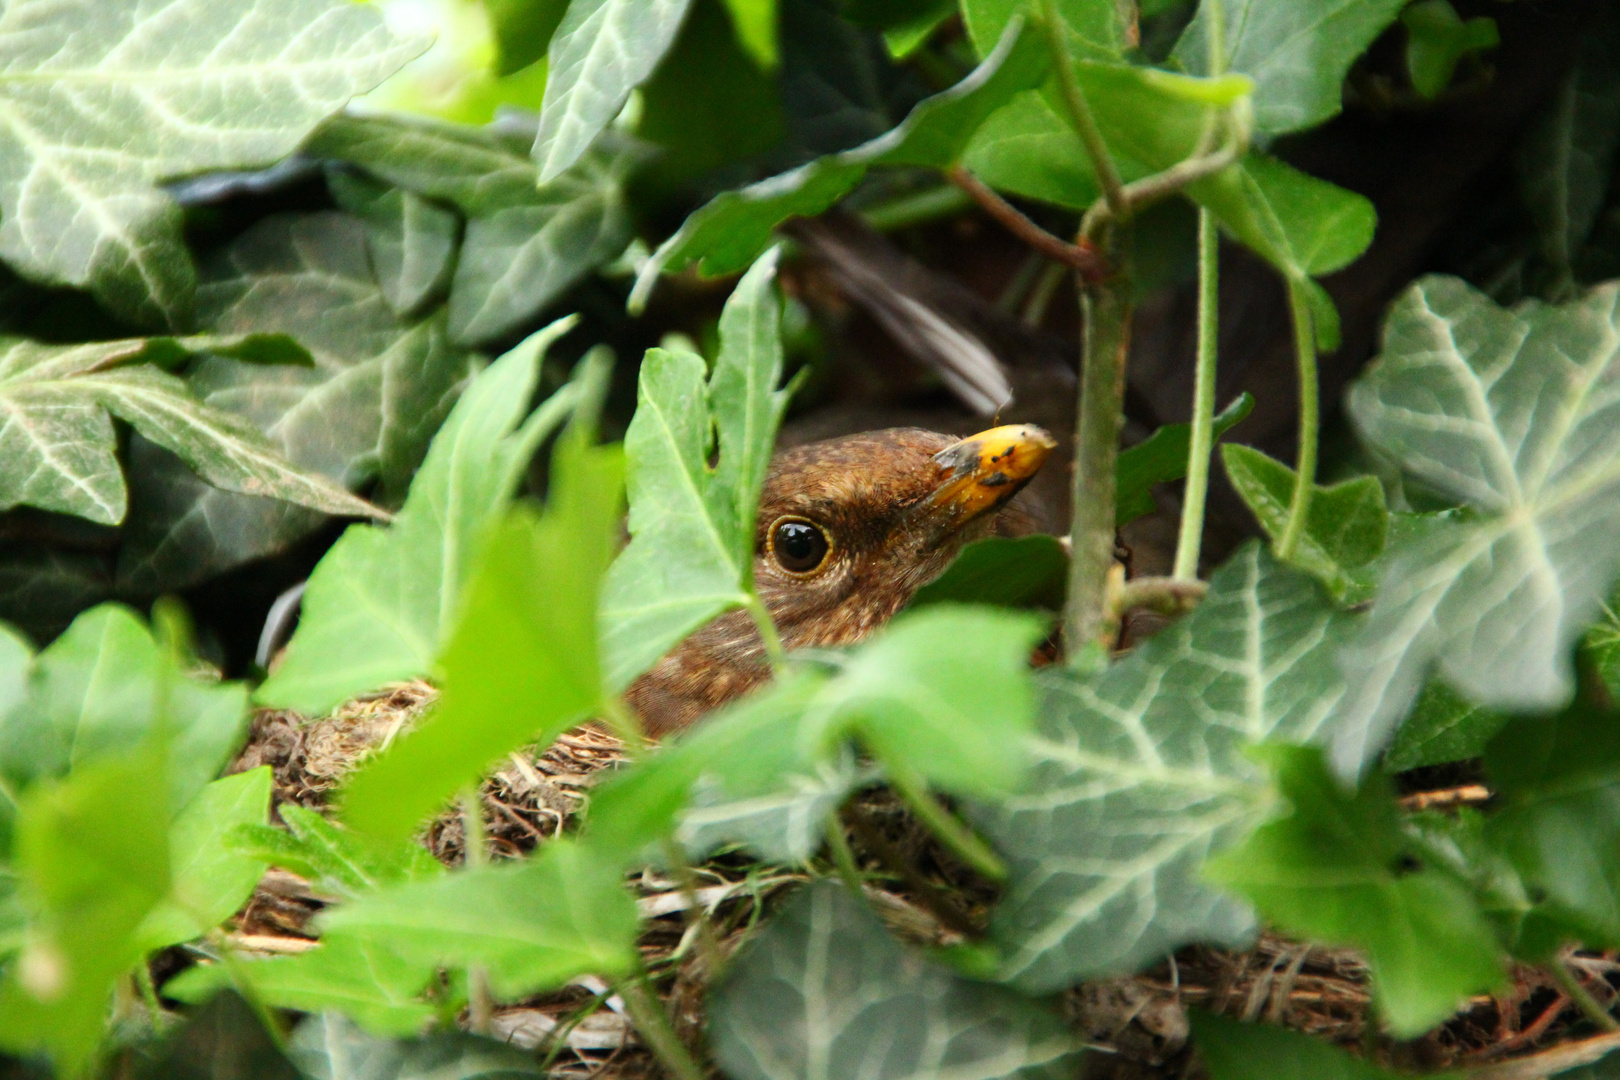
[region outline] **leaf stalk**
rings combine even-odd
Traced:
[[[1008,873],[1006,866],[993,850],[967,826],[942,806],[928,789],[925,782],[913,770],[891,766],[886,770],[891,786],[922,823],[963,862],[987,879],[998,883],[1006,880]]]
[[[1182,516],[1172,576],[1179,581],[1197,580],[1213,443],[1218,341],[1218,234],[1214,215],[1207,209],[1199,208],[1198,330],[1194,393],[1187,472]]]
[[[1303,282],[1290,278],[1287,285],[1294,332],[1298,377],[1299,413],[1295,487],[1290,503],[1289,515],[1276,547],[1277,557],[1286,561],[1294,556],[1304,533],[1315,486],[1319,437],[1319,386],[1314,327]]]
[[[638,964],[638,970],[621,988],[621,994],[639,1034],[662,1066],[677,1080],[704,1080],[704,1073],[674,1030],[661,1004],[651,988],[650,975]]]

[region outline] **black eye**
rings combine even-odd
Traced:
[[[807,521],[784,518],[773,527],[771,535],[771,548],[776,560],[783,569],[793,573],[809,573],[821,566],[827,556],[830,546],[827,537],[819,527]]]

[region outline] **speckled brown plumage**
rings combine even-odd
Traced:
[[[859,641],[898,612],[921,585],[939,575],[967,541],[992,533],[997,513],[1039,467],[1053,444],[1038,428],[998,428],[966,440],[913,428],[896,428],[806,444],[778,453],[767,474],[757,519],[754,567],[755,583],[787,649],[842,646]],[[663,735],[688,725],[709,710],[764,683],[770,676],[762,642],[748,614],[733,610],[696,633],[633,684],[626,695],[650,735]],[[823,565],[813,574],[790,574],[772,557],[768,537],[784,516],[817,524],[832,543]],[[999,433],[992,446],[982,439],[994,433]]]

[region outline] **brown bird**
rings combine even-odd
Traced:
[[[919,587],[940,575],[966,542],[994,532],[1001,508],[1036,474],[1057,443],[1038,426],[1000,426],[963,439],[914,428],[895,428],[794,446],[775,455],[764,485],[757,515],[754,581],[787,649],[844,646],[861,640],[903,608]],[[713,708],[763,684],[770,674],[762,640],[747,612],[733,610],[698,631],[631,686],[626,696],[650,735],[661,736],[685,727]]]

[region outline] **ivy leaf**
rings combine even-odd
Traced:
[[[324,477],[300,471],[287,462],[250,423],[197,401],[181,380],[155,366],[209,351],[235,354],[250,363],[261,359],[267,335],[237,335],[228,337],[152,338],[58,346],[16,338],[0,338],[0,483],[0,510],[21,504],[81,516],[103,524],[117,524],[125,518],[126,492],[110,415],[129,422],[145,436],[179,456],[207,482],[229,490],[285,499],[334,514],[369,515],[375,509]],[[284,354],[290,359],[299,356],[295,346]]]
[[[462,224],[455,213],[414,192],[379,183],[367,177],[333,169],[327,176],[327,186],[340,207],[365,221],[368,256],[375,276],[389,307],[402,319],[420,315],[447,295]]]
[[[896,943],[870,909],[835,882],[824,879],[802,888],[760,933],[746,943],[708,999],[709,1036],[718,1064],[732,1080],[915,1080],[943,1076],[968,1080],[1057,1078],[1074,1074],[1080,1047],[1055,1014],[1004,987],[964,979]]]
[[[322,916],[323,941],[385,942],[407,960],[425,963],[486,966],[493,992],[513,998],[556,987],[584,972],[610,977],[626,973],[636,964],[635,940],[639,925],[635,903],[623,886],[619,863],[598,857],[590,848],[563,837],[548,841],[534,857],[522,863],[486,867],[382,891],[334,909]]]
[[[553,452],[553,478],[544,516],[519,505],[487,531],[455,623],[442,652],[443,695],[418,728],[398,739],[351,776],[342,795],[343,819],[360,831],[381,839],[406,839],[423,818],[503,756],[535,740],[546,742],[601,707],[603,692],[595,639],[599,586],[620,536],[623,464],[619,447],[588,447],[583,426],[577,421]]]
[[[548,183],[572,166],[622,108],[631,90],[644,81],[673,43],[691,0],[573,0],[551,39],[548,52],[549,71],[533,153],[540,170],[540,183]]]
[[[309,952],[265,960],[244,960],[236,967],[260,1001],[270,1005],[315,1013],[337,1009],[376,1035],[407,1036],[420,1032],[437,1011],[422,999],[429,982],[437,978],[436,968],[383,939],[331,936]],[[189,1004],[205,1001],[232,985],[232,970],[221,964],[191,967],[163,985],[164,995]]]
[[[1497,987],[1504,979],[1495,936],[1466,888],[1444,872],[1415,863],[1401,830],[1398,807],[1386,777],[1371,773],[1358,791],[1346,791],[1329,770],[1319,747],[1265,747],[1264,759],[1272,766],[1280,793],[1291,807],[1287,815],[1256,830],[1241,846],[1215,857],[1206,869],[1211,878],[1247,896],[1280,929],[1326,943],[1352,945],[1365,950],[1372,973],[1374,1002],[1397,1038],[1415,1037],[1453,1013],[1468,995]]]
[[[316,717],[354,694],[396,680],[418,677],[431,672],[457,615],[477,541],[504,510],[536,447],[557,427],[579,399],[581,388],[606,378],[603,364],[587,364],[583,378],[558,391],[526,420],[522,418],[537,381],[546,348],[573,325],[566,319],[532,336],[476,376],[435,437],[403,507],[388,527],[351,526],[315,567],[305,592],[300,623],[280,664],[258,691],[259,701]]]
[[[957,162],[978,127],[1014,94],[1038,84],[1045,77],[1047,61],[1040,35],[1020,18],[1012,21],[999,44],[971,74],[949,89],[918,104],[900,126],[854,149],[820,158],[790,172],[720,195],[690,216],[675,234],[663,243],[641,271],[630,303],[641,304],[660,273],[678,271],[697,261],[702,274],[716,276],[742,270],[765,249],[775,228],[791,217],[817,215],[855,187],[869,167],[885,165],[945,169]]]
[[[720,351],[713,374],[705,381],[703,359],[691,354],[650,349],[641,367],[637,408],[626,435],[630,542],[614,563],[604,583],[600,619],[604,674],[609,689],[621,690],[691,632],[724,611],[751,602],[755,510],[789,391],[775,389],[781,377],[780,302],[772,285],[778,260],[774,251],[760,258],[740,281],[721,314]],[[718,462],[708,465],[717,438]]]
[[[420,1038],[383,1040],[364,1033],[340,1013],[328,1012],[303,1021],[288,1042],[287,1053],[307,1080],[520,1080],[524,1077],[548,1076],[531,1054],[507,1044],[455,1030],[438,1030]]]
[[[1119,5],[1095,0],[1056,0],[1055,11],[1069,38],[1071,55],[1087,60],[1119,60],[1128,49],[1135,47],[1134,27],[1128,24]],[[992,50],[1009,24],[1024,6],[1013,0],[964,0],[962,7],[963,24],[981,56]]]
[[[181,807],[223,767],[242,739],[247,713],[246,689],[239,684],[204,681],[184,673],[172,651],[158,644],[146,626],[128,608],[107,603],[81,614],[64,634],[33,659],[24,696],[4,716],[0,728],[0,786],[13,793],[42,778],[60,777],[95,760],[126,756],[163,726],[170,741],[173,760],[167,771],[172,808]],[[13,809],[8,800],[0,802],[0,840],[8,829]]]
[[[1053,991],[1086,977],[1131,971],[1193,940],[1238,947],[1252,936],[1255,922],[1247,906],[1205,884],[1199,873],[1206,855],[1235,841],[1264,816],[1272,794],[1246,749],[1259,740],[1305,741],[1315,736],[1344,687],[1332,661],[1355,618],[1337,611],[1310,577],[1279,564],[1259,544],[1249,544],[1215,574],[1201,606],[1090,682],[1059,671],[1036,676],[1042,695],[1032,778],[1009,799],[974,807],[972,817],[1010,864],[1007,891],[991,925],[1003,953],[1003,975],[1028,992]]]
[[[416,323],[402,322],[391,312],[366,262],[364,225],[347,214],[274,215],[248,230],[205,267],[198,303],[201,322],[219,334],[289,332],[310,351],[313,366],[264,366],[217,354],[200,361],[188,376],[189,387],[211,407],[250,420],[294,466],[353,487],[379,476],[386,491],[401,491],[468,373],[468,358],[449,347],[442,315]],[[188,586],[247,560],[274,553],[319,527],[322,516],[283,502],[217,490],[197,482],[179,462],[150,443],[137,439],[130,451],[133,504],[119,563],[119,585],[126,593],[149,594]]]
[[[1620,726],[1614,713],[1580,701],[1557,717],[1529,717],[1512,720],[1485,748],[1486,771],[1503,804],[1484,826],[1491,847],[1505,854],[1533,894],[1542,897],[1542,910],[1564,927],[1564,935],[1607,948],[1620,941],[1620,815],[1616,810],[1620,789]]]
[[[1257,132],[1268,136],[1315,126],[1340,111],[1342,85],[1351,65],[1405,7],[1405,0],[1294,0],[1288,3],[1272,3],[1265,0],[1219,0],[1226,49],[1221,70],[1244,73],[1254,79],[1254,123]],[[1200,74],[1209,71],[1208,25],[1213,8],[1201,5],[1171,54],[1185,70]]]
[[[1602,617],[1588,632],[1585,647],[1597,674],[1613,699],[1620,699],[1620,595],[1615,595],[1604,605]]]
[[[1324,1039],[1272,1025],[1239,1022],[1197,1009],[1189,1011],[1192,1034],[1211,1080],[1395,1080],[1394,1075],[1361,1058],[1355,1057]]]
[[[1159,427],[1146,440],[1120,452],[1116,468],[1116,527],[1121,526],[1156,510],[1151,493],[1152,486],[1185,478],[1191,440],[1191,424],[1170,424]],[[1217,440],[1249,414],[1254,406],[1254,397],[1245,392],[1213,418],[1213,435]]]
[[[1500,39],[1495,20],[1484,16],[1462,20],[1448,0],[1421,0],[1405,9],[1400,18],[1408,34],[1406,61],[1413,88],[1421,97],[1434,99],[1450,84],[1459,60],[1466,54],[1496,47]]]
[[[1054,612],[1061,611],[1066,593],[1070,558],[1062,542],[1056,537],[1036,534],[1022,537],[991,537],[969,543],[940,577],[918,589],[908,605],[911,609],[939,603],[992,604],[1009,607],[1035,607]]]
[[[231,829],[225,844],[235,853],[284,867],[308,879],[316,889],[334,898],[353,899],[385,887],[436,877],[444,872],[444,867],[414,840],[381,845],[333,823],[319,813],[288,802],[277,809],[287,829],[259,824],[241,824]]]
[[[168,804],[164,796],[164,759],[148,745],[133,753],[102,759],[79,768],[66,782],[39,784],[22,797],[12,852],[31,917],[24,951],[0,978],[0,1046],[20,1053],[46,1052],[60,1075],[79,1075],[91,1064],[105,1026],[107,1002],[114,982],[142,957],[134,934],[151,909],[169,894]]]
[[[142,951],[147,953],[203,935],[237,911],[252,894],[269,861],[228,847],[224,839],[239,826],[264,823],[269,811],[272,782],[271,770],[266,766],[216,780],[202,788],[175,819],[168,832],[172,867],[172,894],[149,913],[136,934]]]
[[[1410,715],[1403,721],[1383,759],[1384,770],[1394,772],[1466,760],[1480,755],[1492,738],[1508,721],[1507,716],[1484,709],[1462,697],[1440,680],[1431,680],[1418,697]]]
[[[457,345],[479,345],[509,337],[591,272],[619,256],[634,233],[622,189],[629,173],[648,158],[645,148],[626,140],[604,141],[567,172],[545,182],[527,157],[494,132],[422,119],[344,116],[333,120],[306,145],[306,153],[353,163],[377,177],[423,197],[450,202],[468,219],[449,291],[449,334]]]
[[[268,164],[289,154],[316,123],[380,81],[425,48],[426,41],[402,41],[387,32],[379,12],[339,0],[181,0],[154,8],[135,2],[14,0],[0,29],[0,50],[11,58],[0,117],[0,256],[25,275],[46,282],[91,288],[105,304],[139,321],[174,325],[187,320],[197,279],[181,235],[181,210],[154,186],[159,180],[217,169]]]
[[[1370,619],[1342,660],[1355,679],[1334,720],[1333,758],[1341,774],[1353,775],[1378,753],[1432,671],[1465,696],[1490,709],[1559,708],[1572,693],[1571,648],[1597,615],[1620,569],[1620,538],[1609,526],[1620,498],[1620,357],[1614,347],[1620,286],[1608,285],[1567,306],[1528,303],[1504,310],[1458,279],[1428,276],[1398,299],[1386,323],[1383,353],[1349,391],[1349,411],[1367,445],[1417,482],[1466,507],[1464,512],[1422,520],[1390,546]]]
[[[1389,519],[1382,486],[1375,476],[1361,476],[1327,487],[1317,486],[1311,501],[1304,531],[1291,563],[1321,579],[1337,599],[1353,604],[1371,599],[1376,586],[1367,571],[1384,550]],[[1298,476],[1291,468],[1250,447],[1230,444],[1221,447],[1222,461],[1235,488],[1267,535],[1275,542],[1286,527]]]

